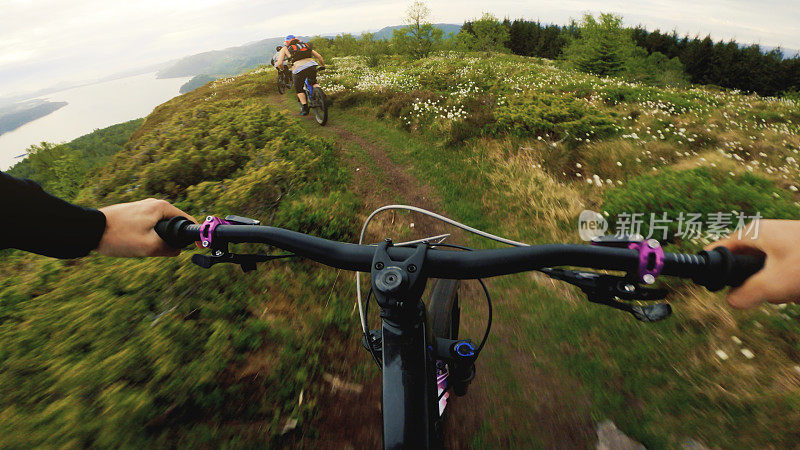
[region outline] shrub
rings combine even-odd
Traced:
[[[425,101],[426,100],[433,100],[437,97],[433,92],[428,91],[415,90],[407,93],[401,92],[391,93],[380,105],[378,109],[378,118],[388,117],[398,118],[405,113],[407,113],[410,107],[415,100]]]
[[[599,94],[608,105],[616,105],[625,102],[634,102],[638,99],[639,91],[631,87],[623,85],[616,86],[613,85],[604,87],[599,93]]]
[[[527,93],[528,94],[511,97],[506,104],[498,107],[495,112],[496,122],[488,127],[490,132],[496,135],[504,133],[511,133],[523,136],[549,136],[559,139],[570,137],[585,137],[597,138],[609,136],[616,133],[614,117],[589,107],[578,99],[547,94]]]
[[[364,91],[354,90],[348,90],[344,92],[330,95],[329,98],[336,103],[338,107],[345,108],[349,108],[378,101],[380,100],[378,94]]]
[[[708,214],[737,212],[749,217],[759,214],[763,218],[788,219],[800,217],[800,207],[796,206],[788,193],[776,187],[772,181],[746,172],[740,175],[733,176],[725,171],[708,168],[699,168],[691,170],[679,171],[666,169],[654,174],[637,177],[624,186],[608,190],[605,194],[604,209],[613,220],[623,213],[643,213],[645,223],[642,227],[642,234],[646,236],[651,232],[650,217],[651,212],[660,218],[664,212],[673,221],[669,226],[668,239],[672,241],[678,231],[678,224],[676,220],[680,214],[699,213],[701,222],[709,220]],[[695,250],[698,246],[684,240],[679,243],[685,248]],[[733,214],[731,229],[737,227],[737,217]],[[612,225],[619,225],[617,221],[611,220]],[[661,238],[660,234],[654,237]]]
[[[344,241],[352,240],[355,235],[355,230],[353,226],[355,215],[358,210],[359,202],[353,194],[340,191],[334,191],[325,196],[316,196],[308,195],[296,198],[281,206],[276,216],[276,225],[304,233],[312,234],[329,239]]]
[[[477,97],[469,97],[464,102],[463,107],[467,114],[465,119],[453,122],[451,126],[448,141],[449,145],[457,144],[465,141],[473,137],[479,136],[489,125],[495,122],[495,118],[493,113],[495,101],[493,96],[488,95]]]

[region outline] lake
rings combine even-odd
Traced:
[[[52,101],[66,101],[68,105],[46,116],[28,123],[17,129],[0,136],[0,170],[5,170],[21,160],[17,155],[22,155],[29,146],[43,141],[58,143],[67,142],[101,128],[138,118],[145,117],[157,106],[178,95],[179,88],[191,77],[180,78],[156,79],[155,73],[148,73],[69,89],[49,94],[40,98]]]

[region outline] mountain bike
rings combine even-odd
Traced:
[[[319,125],[323,126],[327,123],[328,117],[328,107],[326,95],[321,87],[314,88],[307,78],[304,81],[303,90],[306,96],[309,108],[313,110],[315,119]],[[318,67],[317,71],[323,71],[326,67]]]
[[[661,320],[672,314],[670,304],[663,302],[641,304],[664,299],[668,291],[650,287],[660,275],[686,278],[713,291],[728,286],[738,286],[763,266],[763,257],[736,255],[723,246],[696,254],[667,253],[655,240],[645,240],[638,236],[615,236],[596,238],[591,245],[579,244],[528,245],[495,236],[418,208],[404,207],[431,216],[474,233],[515,246],[511,248],[479,250],[443,243],[442,236],[395,244],[389,239],[375,245],[363,245],[366,223],[358,244],[333,241],[284,229],[261,225],[259,221],[237,216],[217,217],[209,216],[200,226],[181,216],[159,222],[155,228],[160,237],[177,249],[199,240],[212,254],[194,254],[191,261],[206,270],[219,263],[239,264],[244,272],[255,270],[257,263],[295,256],[304,257],[334,268],[370,274],[370,291],[364,304],[358,300],[365,347],[382,371],[383,446],[388,449],[412,448],[417,449],[439,448],[443,446],[443,420],[450,392],[463,396],[475,375],[477,359],[487,340],[491,326],[491,299],[482,278],[532,271],[537,271],[579,287],[591,302],[627,312],[643,323]],[[486,330],[480,345],[459,336],[458,280],[479,279],[487,297],[489,311]],[[262,243],[290,252],[285,254],[239,254],[229,251],[229,243]],[[367,331],[367,309],[373,296],[380,309],[381,328]],[[429,279],[435,279],[428,308],[421,299]],[[620,275],[585,270],[617,271]]]
[[[279,94],[283,95],[287,90],[291,90],[293,86],[293,82],[291,74],[288,70],[284,71],[280,70],[277,70],[276,83]]]

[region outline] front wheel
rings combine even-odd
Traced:
[[[276,83],[279,94],[283,95],[286,91],[286,82],[284,81],[284,77],[280,74],[278,74],[277,77]]]
[[[460,310],[458,302],[458,294],[459,280],[438,279],[434,281],[428,308],[428,318],[434,336],[453,340],[458,339],[460,320]]]
[[[328,109],[326,96],[323,90],[319,87],[313,89],[313,101],[309,100],[311,104],[314,111],[314,115],[316,120],[319,125],[323,126],[327,123],[328,117]]]
[[[460,311],[458,297],[459,280],[437,279],[433,283],[427,314],[432,334],[436,337],[454,340],[458,339],[460,323]],[[444,426],[443,413],[448,400],[437,398],[435,408],[441,414],[431,422],[435,449],[444,447]],[[437,364],[437,391],[441,387],[439,379],[440,369],[439,365],[444,366],[444,362],[440,361]],[[444,380],[445,384],[450,380]],[[443,391],[438,395],[444,395]]]

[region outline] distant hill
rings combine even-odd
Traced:
[[[0,135],[13,130],[27,123],[47,115],[67,105],[67,102],[53,102],[41,100],[34,100],[0,107]]]
[[[397,26],[391,26],[385,27],[381,29],[374,33],[376,39],[391,39],[394,30],[397,29],[402,28],[406,25],[399,25]],[[461,30],[461,25],[442,23],[434,24],[435,27],[441,29],[446,38],[450,33],[457,33]]]
[[[275,47],[283,43],[283,37],[273,37],[240,46],[205,52],[185,57],[171,65],[157,72],[157,78],[168,78],[194,76],[203,74],[216,77],[234,75],[238,74],[262,64],[267,64],[275,51]]]
[[[204,85],[215,80],[216,78],[208,75],[202,74],[194,77],[180,87],[179,91],[182,95]]]
[[[239,46],[224,49],[205,52],[185,57],[159,70],[157,74],[157,78],[193,77],[201,74],[213,77],[236,75],[262,64],[268,64],[276,46],[283,44],[283,37],[273,37]],[[394,30],[403,27],[399,25],[386,27],[374,32],[376,39],[390,39]],[[460,24],[433,24],[443,31],[445,36],[451,33],[456,33],[461,29]],[[307,41],[311,36],[298,36]]]
[[[763,46],[759,46],[763,52],[767,53],[775,49],[779,49],[783,55],[783,57],[787,59],[795,57],[800,55],[800,50],[796,49],[787,48],[770,46]]]

